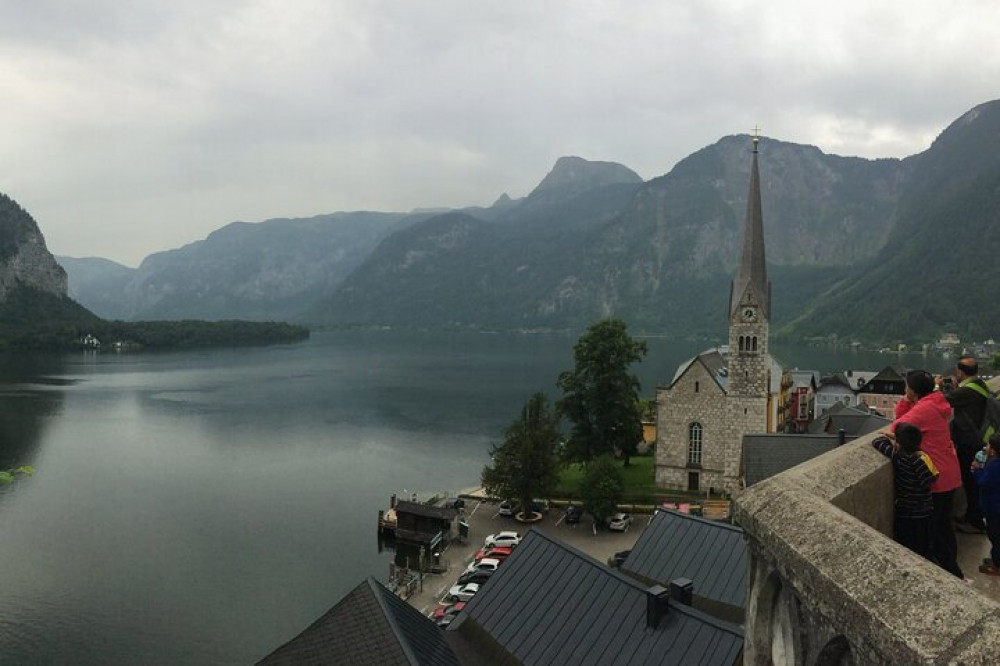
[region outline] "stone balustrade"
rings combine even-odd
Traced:
[[[734,517],[747,533],[751,581],[746,616],[745,663],[750,665],[955,664],[1000,664],[1000,604],[891,540],[893,501],[892,467],[888,460],[869,446],[874,435],[861,438],[745,490],[734,502]]]

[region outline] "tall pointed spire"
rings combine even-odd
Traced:
[[[770,285],[766,271],[762,212],[758,163],[758,145],[761,137],[755,127],[753,138],[753,150],[749,189],[741,259],[732,287],[729,315],[733,317],[749,285],[755,291],[755,300],[759,303],[764,317],[770,320]]]

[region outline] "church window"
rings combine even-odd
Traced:
[[[688,465],[700,466],[702,457],[702,446],[703,428],[700,423],[696,422],[689,425],[689,432],[688,461]]]
[[[751,341],[752,351],[756,352],[758,347],[758,343],[757,336],[752,336]]]
[[[745,350],[744,347],[744,336],[739,336],[738,341],[738,348],[739,352],[743,352]]]
[[[700,386],[700,384],[697,380],[694,385],[694,392],[697,393],[699,392]]]

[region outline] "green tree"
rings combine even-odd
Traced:
[[[586,467],[581,482],[580,493],[583,503],[584,510],[592,514],[599,525],[604,525],[609,517],[617,512],[617,506],[624,491],[624,481],[622,471],[620,467],[610,454],[603,454],[592,461]]]
[[[20,467],[8,470],[0,470],[0,485],[7,485],[12,483],[16,480],[18,476],[32,476],[35,470],[30,466],[22,466]]]
[[[561,463],[557,451],[560,435],[558,428],[558,417],[550,407],[543,393],[535,393],[524,406],[519,417],[506,428],[503,444],[491,446],[492,465],[485,466],[482,473],[482,485],[489,496],[516,499],[526,509],[530,507],[533,498],[547,496],[558,483]]]
[[[574,369],[560,374],[557,384],[564,392],[564,396],[558,403],[559,410],[573,425],[564,453],[568,460],[586,463],[604,453],[620,452],[626,466],[642,438],[641,413],[639,398],[640,384],[638,378],[629,372],[629,367],[642,359],[647,350],[645,341],[637,341],[629,336],[626,325],[621,319],[603,319],[591,326],[579,339],[574,347]]]

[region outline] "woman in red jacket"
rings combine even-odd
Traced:
[[[933,377],[924,370],[912,370],[906,374],[906,398],[897,405],[894,420],[890,427],[893,432],[897,424],[903,420],[918,427],[922,434],[921,450],[929,456],[940,474],[931,487],[934,508],[932,534],[932,550],[934,558],[941,567],[960,578],[965,578],[957,562],[957,544],[951,517],[954,491],[961,485],[961,473],[955,448],[950,437],[949,424],[952,409],[942,393],[936,391]]]

